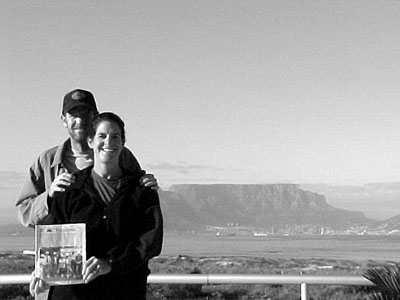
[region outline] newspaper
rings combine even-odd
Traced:
[[[78,223],[74,224],[46,225],[35,225],[35,276],[44,280],[51,285],[60,285],[79,284],[83,283],[82,268],[86,261],[86,228],[84,223]]]

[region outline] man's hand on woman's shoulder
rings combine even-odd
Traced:
[[[153,174],[146,174],[142,176],[139,182],[140,182],[140,184],[146,187],[149,187],[156,191],[159,189],[158,183],[157,180]]]

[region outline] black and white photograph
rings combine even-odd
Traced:
[[[0,0],[0,127],[4,132],[0,152],[0,299],[17,300],[366,300],[400,299],[400,0],[36,0]],[[35,226],[62,226],[76,223],[86,224],[85,251],[49,245],[38,251],[35,247]],[[55,276],[69,284],[53,284],[50,279]]]

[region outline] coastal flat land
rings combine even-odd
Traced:
[[[400,236],[392,235],[318,236],[313,235],[289,236],[281,236],[273,235],[256,237],[252,236],[218,236],[209,234],[165,233],[163,248],[161,257],[188,256],[200,257],[205,256],[240,256],[259,257],[267,259],[310,259],[314,258],[347,260],[399,261],[398,248],[400,244]],[[0,252],[9,251],[21,252],[25,249],[34,249],[33,234],[33,229],[31,233],[26,233],[18,235],[0,235]]]
[[[150,268],[153,274],[163,274],[167,273],[238,274],[327,275],[361,275],[367,270],[373,267],[397,260],[400,236],[262,236],[258,237],[248,236],[219,236],[208,234],[198,234],[166,233],[163,250],[160,256],[150,261]],[[33,269],[33,256],[23,255],[22,249],[33,249],[33,235],[0,235],[0,274],[30,273]],[[206,286],[202,288],[201,292],[210,295],[214,293],[244,293],[252,295],[261,293],[268,296],[272,299],[298,299],[299,291],[299,286],[286,285],[282,287],[266,286],[261,287],[250,285],[245,287],[217,287],[222,290],[208,291],[210,287]],[[329,286],[311,286],[310,293],[317,299],[366,299],[364,294],[370,292],[363,287],[352,288]],[[180,291],[183,287],[177,286],[175,290],[159,284],[151,287],[157,295],[169,295],[168,293]],[[172,299],[183,299],[180,295]]]
[[[166,234],[162,251],[161,256],[187,255],[192,256],[246,256],[279,259],[311,259],[311,258],[352,260],[397,261],[399,260],[398,248],[400,243],[400,236],[395,235],[389,236],[364,236],[360,235],[354,236],[278,236],[274,235],[258,237],[248,236],[224,236],[189,234]]]

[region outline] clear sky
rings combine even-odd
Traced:
[[[62,98],[66,92],[78,87],[93,91],[101,111],[114,111],[125,120],[127,128],[127,145],[137,156],[143,168],[157,176],[161,187],[176,183],[361,183],[400,180],[400,1],[283,1],[212,0],[174,1],[48,1],[0,0],[0,73],[1,95],[0,126],[3,132],[0,150],[0,171],[25,172],[30,164],[44,149],[62,142],[67,135],[60,119]]]

